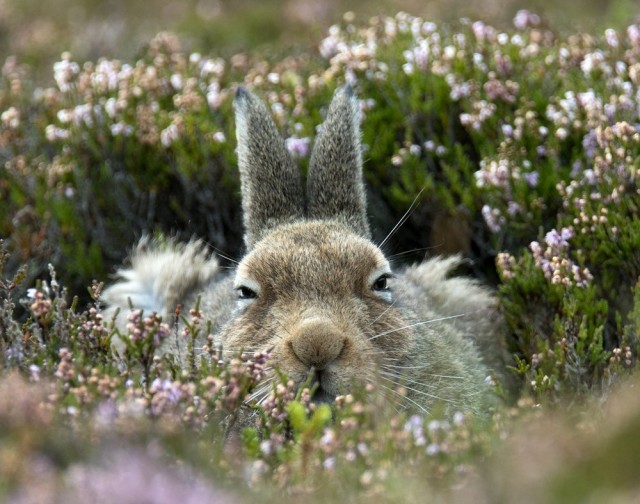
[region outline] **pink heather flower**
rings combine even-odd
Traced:
[[[294,157],[301,158],[307,157],[309,155],[310,147],[310,138],[308,137],[299,138],[295,137],[290,137],[285,140],[286,146],[288,150]]]
[[[610,28],[605,30],[605,41],[606,39],[608,45],[614,48],[618,47],[619,43],[618,36],[616,31]]]
[[[540,25],[540,17],[536,14],[524,9],[517,12],[513,20],[513,23],[516,29],[523,30],[529,27],[534,27]]]
[[[568,247],[568,239],[573,238],[573,230],[570,228],[563,228],[560,233],[554,228],[545,235],[545,241],[548,246],[556,249],[560,249]]]
[[[508,204],[507,212],[510,216],[514,216],[522,211],[522,207],[517,203],[513,201],[509,201]]]
[[[206,96],[208,105],[211,109],[215,109],[219,108],[220,104],[222,103],[223,95],[221,92],[220,85],[217,81],[208,86]]]
[[[631,44],[633,45],[640,46],[640,25],[636,24],[634,24],[627,27],[627,35]]]

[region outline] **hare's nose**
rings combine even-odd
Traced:
[[[290,347],[297,359],[307,366],[320,370],[324,369],[330,363],[338,359],[344,348],[346,343],[346,338],[329,321],[314,319],[316,320],[306,321],[299,325],[293,333],[293,337],[289,342]]]

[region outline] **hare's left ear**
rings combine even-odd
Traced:
[[[337,219],[345,223],[354,231],[363,237],[370,238],[370,234],[366,211],[366,199],[362,173],[362,159],[360,137],[360,114],[358,101],[349,85],[337,90],[332,101],[321,132],[318,136],[311,155],[307,183],[308,217],[320,219]]]
[[[264,104],[254,94],[239,86],[234,104],[238,145],[238,161],[241,183],[243,215],[245,230],[245,244],[249,250],[270,230],[280,225],[300,219],[304,217],[304,199],[301,175],[286,148],[285,144]]]

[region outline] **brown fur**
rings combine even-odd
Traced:
[[[286,152],[273,123],[261,101],[243,89],[235,102],[247,251],[231,278],[218,281],[212,259],[205,259],[199,245],[171,246],[162,253],[174,254],[176,267],[162,274],[174,277],[165,280],[164,288],[173,295],[160,296],[159,310],[170,313],[177,298],[189,306],[200,296],[202,311],[215,322],[216,341],[229,351],[270,351],[272,362],[298,384],[310,380],[317,386],[315,401],[330,401],[356,382],[374,382],[396,407],[425,411],[441,408],[446,412],[462,411],[483,414],[494,399],[486,379],[491,373],[504,380],[507,355],[495,300],[489,292],[470,279],[448,277],[460,259],[434,259],[394,274],[381,250],[370,241],[362,176],[357,102],[348,88],[337,91],[320,136],[313,150],[307,187],[307,208],[303,205],[301,174],[292,171],[293,162]],[[121,306],[126,291],[140,289],[130,281],[138,275],[130,270],[120,271],[127,280],[106,290],[105,301]],[[149,270],[171,261],[160,261],[154,250],[145,250],[134,257],[134,268]],[[192,285],[185,287],[185,279],[193,277]],[[199,279],[212,279],[205,286]]]

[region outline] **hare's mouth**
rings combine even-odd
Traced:
[[[327,403],[331,403],[336,399],[336,394],[331,391],[331,380],[326,370],[312,368],[309,373],[312,373],[312,379],[311,383],[312,391],[311,401],[316,404]]]
[[[333,394],[324,389],[321,386],[316,389],[311,398],[311,401],[316,404],[328,403],[332,403],[336,398],[335,394]]]

